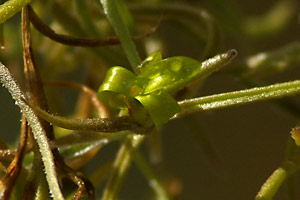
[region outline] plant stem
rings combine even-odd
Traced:
[[[18,12],[25,6],[31,2],[31,0],[9,0],[7,1],[1,5],[0,6],[0,23],[4,23],[7,20],[13,16]]]
[[[156,195],[156,199],[162,200],[166,200],[170,199],[167,193],[149,165],[146,161],[138,151],[135,152],[134,160],[136,164],[140,170],[146,178],[147,179],[150,186],[154,191]]]
[[[26,98],[15,81],[6,67],[0,62],[0,79],[2,83],[8,90],[12,96],[12,98],[16,101],[16,105],[18,105],[25,116],[29,124],[32,129],[35,140],[38,144],[45,170],[46,178],[49,186],[50,192],[53,198],[59,200],[63,200],[64,198],[61,192],[59,184],[57,177],[54,159],[45,131],[44,131],[38,118],[34,113],[32,109],[26,104],[21,100]]]
[[[87,34],[85,30],[81,27],[79,22],[72,15],[68,10],[57,2],[54,2],[53,5],[52,9],[52,13],[56,20],[62,27],[64,29],[72,35],[82,37],[87,37]],[[100,48],[90,48],[88,49],[92,54],[96,56],[97,59],[101,58],[101,60],[103,60],[107,63],[116,63],[116,61],[118,61],[117,63],[127,63],[127,59],[119,52],[111,48],[108,47],[104,49]]]
[[[206,110],[218,109],[221,108],[238,105],[265,100],[273,99],[291,95],[296,95],[294,94],[300,93],[300,79],[295,81],[281,83],[263,87],[257,87],[249,89],[219,94],[191,99],[178,102],[183,111],[175,115],[172,119],[179,118],[189,114]]]
[[[272,174],[263,185],[257,195],[255,199],[258,200],[271,200],[278,190],[281,185],[285,180],[286,178],[294,173],[300,169],[300,157],[298,156],[292,159],[285,162],[277,169]]]
[[[50,114],[38,107],[33,105],[28,102],[24,102],[30,106],[33,111],[40,117],[49,122],[55,125],[63,128],[72,130],[91,131],[95,131],[108,133],[117,132],[121,131],[128,130],[132,131],[136,133],[143,133],[149,131],[148,129],[140,126],[140,125],[133,122],[130,117],[125,117],[127,116],[122,117],[110,118],[99,118],[77,119],[72,119],[65,117],[57,116]]]
[[[117,156],[114,162],[112,171],[107,184],[104,191],[104,196],[103,194],[102,200],[113,200],[117,199],[117,195],[120,189],[120,187],[123,181],[127,171],[130,165],[136,149],[137,149],[144,139],[144,136],[140,135],[136,135],[132,134],[133,135],[130,135],[126,138],[118,152]]]
[[[73,36],[62,34],[57,33],[42,21],[32,8],[32,7],[28,6],[29,16],[31,22],[36,29],[42,34],[50,39],[59,43],[72,46],[91,47],[95,47],[116,45],[120,44],[120,39],[115,36],[109,36],[101,38],[91,39],[80,37]],[[131,39],[135,41],[139,40],[142,40],[148,37],[153,34],[156,30],[155,28],[144,34],[131,37],[133,38]],[[1,39],[0,41],[0,46],[1,44]]]
[[[120,15],[117,7],[114,0],[100,0],[103,6],[105,14],[112,25],[118,37],[120,38],[121,44],[125,52],[134,72],[136,73],[138,72],[137,67],[141,62],[141,60],[134,44],[130,37],[128,30],[122,19]]]
[[[16,153],[15,157],[7,168],[7,171],[5,175],[1,178],[0,185],[0,193],[1,199],[10,199],[11,193],[12,190],[20,173],[22,168],[22,164],[26,151],[26,147],[29,129],[28,128],[27,122],[25,117],[23,115],[22,117],[22,125],[20,139],[19,146]]]

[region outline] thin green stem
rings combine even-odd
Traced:
[[[2,83],[8,90],[12,96],[16,103],[20,108],[22,112],[25,116],[29,124],[32,129],[35,140],[38,144],[45,170],[46,177],[49,187],[50,193],[54,199],[63,200],[64,198],[61,192],[55,166],[54,158],[45,131],[44,131],[38,118],[35,114],[33,110],[26,104],[21,100],[26,98],[15,81],[6,67],[0,62],[0,79]]]
[[[18,12],[25,6],[31,2],[31,0],[9,0],[7,1],[1,5],[0,6],[0,23],[4,23],[7,20],[13,16]]]
[[[103,194],[102,200],[113,200],[117,199],[117,195],[120,189],[120,187],[129,168],[136,149],[137,149],[144,139],[144,136],[140,135],[136,135],[132,134],[127,137],[123,143],[117,154],[117,156],[114,162],[112,171],[107,184],[104,191],[104,196]]]
[[[289,176],[293,174],[299,170],[300,168],[300,157],[298,156],[292,159],[285,162],[277,169],[272,174],[263,185],[257,195],[255,199],[258,200],[271,200],[274,196],[278,190],[279,188],[286,179]]]
[[[182,109],[182,111],[174,116],[172,119],[179,118],[192,113],[208,110],[216,109],[238,105],[254,102],[272,99],[293,95],[300,93],[300,79],[295,81],[281,83],[263,87],[257,87],[250,89],[243,90],[225,93],[208,96],[185,100],[178,102]]]
[[[156,199],[162,200],[166,200],[170,199],[167,193],[160,182],[155,174],[147,162],[143,157],[137,150],[135,153],[134,160],[136,164],[140,170],[146,178],[147,179],[150,186],[154,191],[156,195]]]
[[[122,0],[120,1],[115,1],[116,7],[117,7],[121,17],[122,17],[124,23],[128,30],[130,34],[134,34],[135,32],[136,26],[135,28],[134,20],[131,14],[124,1]]]
[[[138,72],[137,67],[141,62],[141,60],[134,44],[130,37],[128,30],[123,20],[120,15],[119,11],[116,5],[114,0],[100,0],[103,6],[105,14],[112,25],[114,30],[115,31],[117,36],[120,38],[121,44],[133,69],[133,70],[136,74]]]
[[[66,117],[56,116],[50,114],[38,107],[30,104],[29,102],[25,102],[38,116],[51,123],[55,125],[63,128],[72,130],[89,131],[94,131],[110,133],[113,132],[117,132],[121,131],[128,130],[132,131],[136,133],[142,133],[148,130],[133,122],[130,117],[125,117],[127,116],[122,117],[112,118],[100,118],[78,119],[70,119]],[[24,104],[24,99],[23,102]]]

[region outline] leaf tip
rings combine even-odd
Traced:
[[[236,57],[238,53],[237,50],[233,49],[230,50],[225,53],[225,55],[228,60],[229,61]]]

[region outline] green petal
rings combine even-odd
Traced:
[[[181,110],[180,106],[177,103],[173,97],[166,92],[164,91],[156,91],[146,95],[136,96],[135,98],[142,104],[149,113],[152,120],[156,127],[158,127],[162,125],[167,122],[170,118]]]
[[[134,84],[136,80],[136,76],[130,71],[122,67],[113,67],[108,70],[106,74],[106,76],[102,84],[99,88],[98,93],[98,98],[105,104],[114,108],[125,108],[127,103],[126,103],[129,97],[130,99],[130,96],[134,96],[134,95],[139,93],[139,91],[138,87],[135,87]]]

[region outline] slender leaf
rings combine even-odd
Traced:
[[[250,89],[243,90],[225,93],[202,97],[186,100],[178,102],[182,109],[182,112],[177,114],[174,118],[178,118],[191,113],[207,110],[217,109],[227,107],[249,103],[283,97],[293,95],[300,93],[300,79],[295,81],[281,83],[263,87],[258,87]]]
[[[112,25],[118,37],[120,38],[121,44],[134,71],[137,73],[137,67],[141,62],[141,60],[134,44],[130,37],[128,30],[121,16],[115,3],[115,0],[100,0],[103,6],[105,14]],[[120,1],[122,0],[117,0]]]

